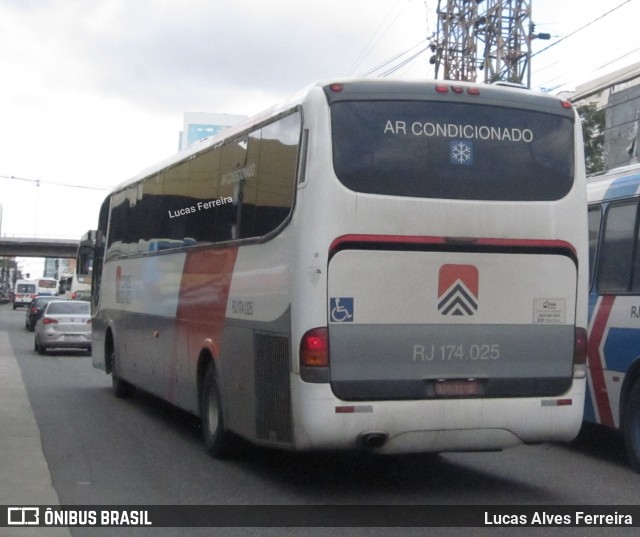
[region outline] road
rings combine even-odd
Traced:
[[[244,446],[232,460],[212,460],[202,450],[198,420],[139,391],[129,400],[116,399],[110,392],[110,377],[91,367],[91,358],[82,353],[58,352],[42,357],[33,351],[33,335],[24,329],[24,310],[0,305],[0,331],[6,331],[23,378],[40,431],[44,452],[55,488],[63,505],[126,504],[200,505],[209,504],[422,504],[541,504],[638,504],[640,500],[640,477],[627,467],[621,438],[605,430],[591,431],[590,441],[579,445],[548,444],[518,447],[499,453],[468,453],[444,454],[434,459],[428,456],[375,457],[359,453],[327,454],[293,454]],[[216,535],[426,535],[424,528],[348,529],[342,531],[314,528],[247,529],[229,528],[216,530]],[[124,534],[108,528],[71,528],[72,536],[117,535],[142,535],[145,530],[128,530]],[[154,535],[212,535],[201,529],[154,529]],[[546,535],[584,535],[583,528],[547,529]],[[598,535],[626,535],[630,529],[600,529]],[[442,535],[467,535],[468,529],[440,529]],[[475,533],[500,534],[502,529],[486,529]],[[515,533],[505,528],[505,536]]]

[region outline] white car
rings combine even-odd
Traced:
[[[58,349],[62,348],[81,349],[91,352],[91,322],[90,303],[81,301],[55,300],[50,302],[45,306],[42,316],[37,322],[35,327],[34,350],[42,355],[46,354],[47,349]]]

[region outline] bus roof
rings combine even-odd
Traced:
[[[633,196],[640,194],[640,164],[633,164],[593,175],[588,178],[587,189],[589,202],[605,201]]]
[[[143,170],[138,174],[116,186],[112,192],[118,192],[140,181],[180,162],[184,161],[205,150],[222,144],[227,140],[236,138],[274,117],[285,113],[302,104],[310,94],[324,91],[329,101],[368,99],[391,100],[403,99],[412,100],[428,99],[451,102],[466,95],[473,95],[473,102],[480,104],[506,106],[521,106],[525,100],[529,109],[550,112],[554,112],[574,118],[575,111],[568,101],[555,96],[518,87],[495,84],[479,84],[466,82],[431,80],[418,80],[368,79],[346,78],[333,80],[321,80],[309,85],[282,102],[230,127],[212,136],[197,141],[184,150],[173,155]],[[470,88],[477,90],[472,92]]]

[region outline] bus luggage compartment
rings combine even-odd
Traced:
[[[558,252],[476,252],[345,249],[334,254],[329,263],[328,306],[331,387],[336,397],[346,400],[423,399],[449,397],[507,397],[556,396],[566,392],[572,384],[577,270],[573,258]]]

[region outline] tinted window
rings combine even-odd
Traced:
[[[590,278],[590,285],[591,285],[593,278],[595,262],[595,257],[598,243],[602,214],[600,206],[589,207],[588,216],[589,242],[589,256]]]
[[[332,103],[331,110],[333,137],[334,167],[337,175],[344,185],[353,190],[366,193],[450,199],[506,200],[554,200],[564,197],[573,186],[574,163],[573,120],[558,115],[516,109],[455,103],[410,101],[357,101]]]
[[[48,314],[89,314],[90,308],[89,302],[77,301],[71,301],[69,302],[53,303],[49,304],[47,311]]]
[[[301,122],[300,113],[294,113],[223,145],[206,150],[114,195],[112,199],[108,255],[132,255],[187,246],[263,236],[278,228],[287,218],[293,208]]]
[[[36,288],[35,284],[18,284],[17,287],[17,293],[35,293]]]
[[[294,114],[272,124],[266,126],[262,129],[260,149],[260,177],[257,186],[254,231],[254,236],[262,236],[274,230],[286,220],[293,206],[295,190],[300,131],[300,114]]]
[[[39,308],[40,308],[44,307],[47,303],[52,301],[58,299],[58,297],[52,297],[48,299],[46,298],[39,298],[34,301],[34,305]]]
[[[610,206],[607,212],[604,231],[599,271],[599,289],[601,293],[626,291],[629,289],[631,273],[631,262],[634,253],[637,203],[627,203]]]

